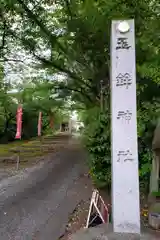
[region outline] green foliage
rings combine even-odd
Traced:
[[[85,125],[84,140],[87,149],[89,153],[89,161],[88,161],[90,168],[90,173],[95,184],[99,187],[101,187],[110,186],[111,180],[111,166],[110,145],[110,132],[108,131],[109,127],[109,117],[107,113],[108,112],[103,113],[99,112],[99,108],[94,108],[87,111],[87,115],[84,120]]]
[[[100,80],[103,79],[106,89],[110,91],[109,85],[110,57],[110,29],[112,19],[124,19],[134,18],[136,27],[137,71],[138,77],[142,82],[145,77],[157,83],[160,82],[159,68],[160,62],[160,57],[158,45],[159,43],[159,37],[158,32],[160,25],[158,18],[159,1],[155,0],[153,4],[150,0],[142,1],[143,0],[125,1],[121,0],[109,1],[94,0],[78,1],[56,1],[56,4],[51,5],[47,0],[39,1],[6,0],[1,2],[1,29],[2,35],[6,32],[4,44],[12,53],[12,46],[11,41],[14,37],[14,47],[19,48],[23,47],[27,52],[29,51],[37,60],[41,62],[43,68],[47,68],[50,74],[57,73],[65,74],[65,82],[57,82],[60,90],[61,96],[68,95],[72,97],[72,100],[85,104],[89,108],[93,108],[93,103],[98,106],[100,97]],[[44,53],[49,51],[49,55]]]
[[[152,196],[159,197],[160,197],[160,191],[156,192],[152,192]]]
[[[34,78],[34,82],[25,82],[25,85],[22,81],[21,85],[17,85],[16,91],[12,91],[14,90],[12,85],[5,81],[3,71],[3,67],[1,67],[0,76],[0,137],[0,143],[6,143],[15,139],[16,127],[16,114],[18,103],[19,102],[23,105],[22,130],[22,139],[29,139],[33,137],[37,136],[37,128],[39,111],[43,112],[42,113],[42,132],[43,134],[48,130],[50,122],[50,117],[53,117],[54,130],[59,129],[59,124],[63,118],[63,113],[64,101],[60,100],[55,97],[50,89],[51,84],[44,80],[37,82]]]
[[[158,121],[158,119],[160,116],[160,105],[159,98],[154,98],[153,101],[143,101],[138,107],[138,143],[139,163],[140,181],[143,183],[145,191],[149,191],[149,187],[150,173],[152,160],[153,156],[152,151],[152,142],[153,138],[154,130]],[[156,97],[156,90],[149,94],[155,95]]]

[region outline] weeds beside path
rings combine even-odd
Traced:
[[[4,178],[5,177],[10,176],[15,174],[20,170],[22,170],[28,167],[30,167],[42,160],[44,160],[44,157],[57,151],[61,148],[64,148],[67,140],[69,139],[69,136],[65,134],[57,134],[59,135],[51,136],[45,136],[40,139],[41,138],[36,138],[29,141],[16,141],[11,143],[5,144],[0,144],[0,180]],[[20,162],[19,169],[17,172],[16,165],[17,159],[18,153],[20,157]]]

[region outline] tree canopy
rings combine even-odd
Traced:
[[[143,0],[133,1],[128,0],[124,2],[123,0],[109,1],[97,1],[91,0],[87,1],[71,1],[67,0],[57,1],[47,1],[1,0],[1,30],[3,38],[1,47],[2,51],[3,59],[7,61],[8,55],[12,54],[11,46],[14,44],[20,51],[21,47],[33,56],[32,61],[37,61],[42,64],[41,67],[45,67],[50,75],[57,73],[63,75],[66,80],[58,86],[67,94],[71,94],[73,99],[83,103],[88,106],[99,103],[100,95],[100,80],[102,80],[105,87],[109,90],[110,48],[110,28],[112,19],[134,18],[136,26],[136,44],[137,66],[137,81],[140,86],[139,88],[141,92],[141,84],[147,81],[152,81],[158,84],[160,79],[159,70],[160,59],[159,54],[159,37],[158,30],[160,26],[160,21],[158,21],[159,13],[158,9],[160,8],[158,1]]]

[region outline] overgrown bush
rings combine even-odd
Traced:
[[[141,106],[139,106],[138,113],[138,147],[139,165],[140,185],[141,189],[146,192],[150,191],[149,190],[150,175],[152,160],[153,155],[152,150],[152,142],[154,134],[155,126],[156,128],[157,121],[160,115],[160,107],[159,102],[154,100],[153,102],[147,102],[141,103]]]
[[[84,142],[89,154],[88,161],[90,169],[90,173],[93,180],[95,184],[99,187],[110,187],[111,183],[111,155],[110,132],[110,114],[108,109],[102,113],[98,107],[95,107],[82,113],[82,117],[85,127],[83,131],[84,138]],[[160,115],[159,108],[160,110],[159,103],[156,101],[150,102],[141,103],[141,106],[138,106],[138,148],[139,166],[140,186],[142,191],[148,192],[152,159],[152,141],[155,127],[157,123],[158,116]]]
[[[90,174],[92,178],[94,183],[99,187],[110,187],[111,183],[111,164],[110,143],[110,130],[109,117],[108,113],[101,113],[99,109],[98,108],[94,108],[89,110],[84,120],[85,125],[84,136],[84,142],[88,151],[89,155],[88,163],[90,168]]]

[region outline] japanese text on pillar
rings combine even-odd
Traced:
[[[118,111],[117,118],[119,120],[123,120],[121,121],[129,124],[132,116],[132,115],[131,111],[127,110],[125,111]]]
[[[119,87],[125,86],[127,90],[129,87],[132,83],[132,79],[129,73],[124,73],[126,74],[119,73],[117,77],[116,78],[116,86]]]
[[[127,72],[125,73],[119,73],[116,78],[116,86],[119,87],[125,87],[127,90],[129,87],[132,83],[132,79],[131,75]],[[130,162],[134,161],[131,151],[129,149],[127,150],[119,150],[117,156],[117,162]],[[118,111],[117,118],[117,119],[123,121],[121,122],[125,123],[129,124],[131,120],[132,114],[132,112],[128,110],[124,111]],[[131,47],[128,42],[128,38],[124,37],[119,37],[118,39],[117,37],[116,50],[122,49],[127,50],[131,48]]]
[[[116,50],[123,49],[127,49],[127,50],[131,48],[131,47],[128,43],[128,38],[124,37],[119,37],[117,40]]]
[[[132,156],[132,152],[131,154],[130,150],[120,150],[122,151],[118,151],[117,158],[117,162],[129,162],[127,161],[131,162],[134,161],[134,160]]]

